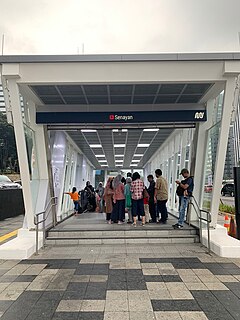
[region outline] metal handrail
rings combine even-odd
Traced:
[[[198,217],[199,221],[200,240],[201,244],[202,242],[202,221],[205,221],[207,224],[207,249],[208,249],[207,253],[210,254],[211,250],[210,249],[210,229],[211,217],[211,213],[208,211],[203,209],[202,210],[194,197],[193,195],[190,199],[190,203],[193,207]],[[206,213],[207,217],[207,218],[202,217],[202,213]],[[194,201],[194,202],[192,201],[193,199]]]
[[[57,197],[52,197],[48,203],[44,211],[40,212],[35,214],[34,219],[34,223],[36,226],[36,253],[34,254],[38,255],[38,248],[39,230],[39,224],[42,223],[43,239],[43,247],[45,247],[46,229],[45,222],[47,219],[51,211],[52,207],[57,205]],[[43,219],[39,221],[39,216],[42,215],[43,215]],[[53,217],[53,224],[55,227],[55,217]],[[54,203],[52,203],[52,200],[54,200]]]

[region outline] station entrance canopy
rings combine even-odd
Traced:
[[[26,120],[31,122],[33,118],[35,125],[44,125],[50,130],[64,130],[88,158],[96,169],[102,167],[95,155],[96,152],[101,151],[107,155],[110,167],[115,166],[114,155],[125,154],[124,166],[129,166],[135,153],[144,155],[138,164],[139,168],[144,166],[150,158],[176,128],[189,128],[194,127],[199,123],[206,122],[208,118],[207,102],[218,95],[225,87],[228,76],[238,68],[240,56],[236,52],[226,54],[155,54],[123,55],[83,55],[61,56],[0,56],[0,62],[2,69],[3,81],[15,81],[18,90],[23,96],[25,101],[32,101],[27,105],[32,115],[30,121],[26,111]],[[116,144],[125,144],[124,149],[113,149]],[[93,153],[92,145],[102,145],[101,150],[95,148]],[[121,129],[120,133],[112,132],[108,129]],[[138,149],[138,145],[147,145],[146,149]],[[96,130],[96,132],[83,132],[84,129]],[[146,131],[152,128],[160,129],[157,131]],[[8,117],[11,121],[11,112],[7,112]]]
[[[158,83],[150,84],[146,84],[90,85],[57,85],[53,86],[39,85],[31,86],[31,88],[41,101],[50,107],[37,109],[36,123],[41,124],[99,124],[112,125],[125,124],[123,125],[146,123],[154,125],[165,123],[193,123],[206,120],[206,114],[204,105],[193,105],[198,103],[212,86],[212,83],[178,83],[170,84]],[[69,106],[75,106],[75,110],[69,108]],[[102,111],[99,111],[99,106],[101,106]],[[68,106],[63,109],[62,106]],[[108,109],[111,105],[111,110]]]

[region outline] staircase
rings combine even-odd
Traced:
[[[183,244],[199,242],[198,230],[187,225],[181,230],[174,230],[170,223],[166,225],[161,225],[151,224],[144,226],[146,227],[139,226],[135,228],[126,224],[124,225],[107,225],[89,229],[82,226],[80,231],[75,225],[75,228],[59,228],[57,227],[48,231],[46,243],[49,245],[78,245],[85,244],[83,245],[94,244],[146,244],[153,243],[160,244],[168,244],[181,243]],[[108,231],[106,227],[110,227]]]

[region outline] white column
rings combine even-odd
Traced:
[[[207,121],[203,123],[199,123],[197,128],[198,132],[196,151],[196,158],[194,174],[194,184],[195,182],[194,191],[194,196],[196,200],[200,206],[201,208],[202,199],[204,184],[205,173],[206,157],[207,147],[208,130],[212,125],[212,115],[214,107],[214,99],[212,99],[207,101]],[[192,215],[192,219],[194,215],[194,213],[193,212]]]
[[[233,106],[235,86],[235,77],[229,77],[226,82],[224,98],[223,105],[221,125],[220,129],[216,159],[214,175],[213,188],[211,207],[210,211],[212,215],[212,221],[211,225],[215,228],[217,223],[218,217],[218,212],[220,197],[220,190],[221,192],[223,174],[224,170],[226,153],[229,133],[229,129],[231,120],[231,115],[233,110]]]
[[[37,125],[36,122],[36,108],[34,103],[30,101],[28,102],[29,114],[29,126],[32,128],[35,133],[36,152],[37,154],[37,162],[39,173],[39,179],[42,180],[48,180],[49,178],[48,174],[47,159],[47,155],[45,137],[43,125]]]
[[[19,95],[19,91],[18,86],[15,79],[12,78],[8,80],[8,87],[13,119],[15,136],[18,155],[18,159],[20,168],[22,186],[23,188],[23,195],[25,207],[25,220],[28,229],[34,228],[34,217],[33,210],[32,197],[30,183],[30,177],[28,161],[26,143],[23,124],[22,113]]]

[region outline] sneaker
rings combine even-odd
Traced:
[[[106,223],[111,224],[112,224],[112,221],[110,220]]]
[[[118,221],[118,225],[120,225],[124,223],[122,221]]]
[[[174,229],[182,229],[183,227],[183,226],[177,223],[176,225],[175,223],[174,227],[173,225]]]
[[[132,223],[132,226],[135,227],[138,225],[136,223]]]
[[[140,225],[144,227],[145,225],[145,223],[140,223],[142,224]]]

